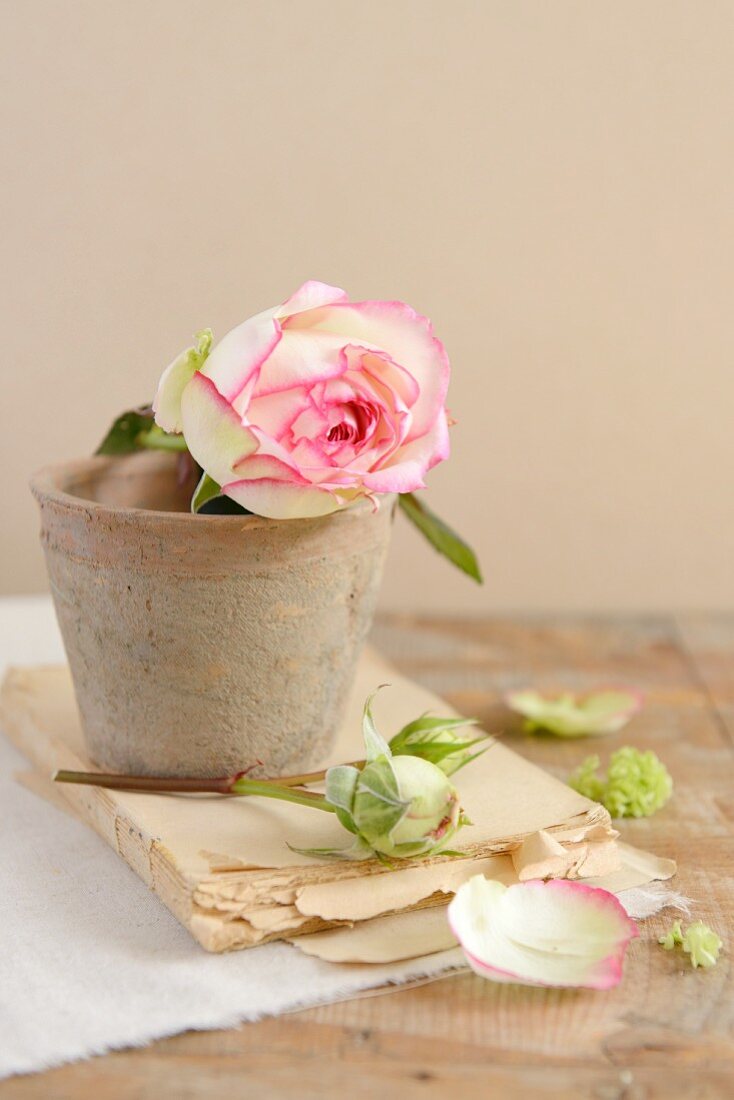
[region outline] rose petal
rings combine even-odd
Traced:
[[[316,517],[329,514],[343,507],[347,502],[329,490],[310,485],[293,484],[274,477],[236,480],[222,486],[222,490],[226,495],[257,515],[277,519],[290,519]]]
[[[355,303],[337,303],[296,315],[289,323],[290,333],[298,329],[335,334],[348,338],[351,344],[361,344],[384,351],[397,364],[412,375],[421,391],[412,408],[413,423],[409,439],[418,437],[428,430],[444,406],[450,371],[448,356],[441,342],[434,336],[430,321],[402,302],[363,301]]]
[[[182,432],[181,415],[181,398],[184,390],[196,372],[198,365],[196,358],[191,355],[191,348],[184,351],[166,368],[161,376],[152,406],[156,423],[165,431],[171,433],[178,433]]]
[[[311,398],[305,388],[283,391],[253,398],[250,402],[245,415],[245,422],[258,428],[276,440],[280,440],[283,435],[291,429],[294,423],[303,412],[312,406]]]
[[[277,315],[287,323],[287,318],[293,314],[339,302],[348,301],[348,295],[344,290],[321,282],[317,280],[308,280],[300,287],[279,307]]]
[[[282,335],[276,316],[277,307],[265,311],[247,320],[227,333],[212,350],[202,370],[203,374],[212,379],[220,394],[232,404],[247,385],[255,379],[260,368],[279,343]]]
[[[343,353],[343,337],[325,333],[307,333],[284,329],[280,341],[263,364],[255,390],[256,397],[294,388],[310,387],[323,380],[337,377],[345,372],[347,365]]]
[[[545,986],[609,989],[621,980],[624,955],[629,942],[639,934],[637,928],[615,896],[607,891],[580,883],[562,880],[534,881],[509,886],[477,874],[460,887],[448,910],[449,922],[463,949],[470,965],[478,974],[496,981]]]
[[[509,693],[504,699],[508,707],[526,718],[531,728],[541,728],[562,737],[573,737],[604,734],[616,732],[624,727],[633,715],[641,709],[643,702],[642,693],[629,689],[607,689],[580,697],[569,693],[554,697],[545,696],[533,689]]]
[[[235,464],[234,471],[238,476],[236,480],[242,479],[251,480],[266,478],[289,482],[298,485],[308,485],[309,483],[298,470],[288,463],[272,455],[257,452],[244,458]]]
[[[445,414],[441,415],[429,433],[408,444],[400,447],[395,457],[396,461],[386,463],[378,469],[364,475],[363,482],[372,492],[408,492],[425,487],[423,480],[425,473],[444,458],[448,457],[449,449],[448,433]]]
[[[393,466],[387,465],[383,468],[363,475],[361,480],[369,490],[379,493],[405,493],[424,488],[425,484],[423,477],[425,470],[425,466],[417,462],[401,462]]]
[[[181,418],[184,435],[189,451],[206,473],[221,485],[232,480],[234,467],[246,456],[257,449],[258,443],[256,436],[250,429],[244,426],[230,404],[221,396],[212,380],[199,371],[192,378],[183,391],[181,402]]]
[[[351,367],[355,366],[377,385],[383,393],[390,393],[393,404],[397,396],[406,409],[414,405],[420,395],[420,387],[412,374],[382,351],[376,351],[352,345],[346,349]]]

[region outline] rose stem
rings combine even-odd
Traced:
[[[144,449],[149,449],[169,451],[173,451],[183,453],[187,452],[188,448],[182,436],[171,434],[160,434],[144,430],[139,433],[135,439],[136,445]]]
[[[262,780],[262,782],[279,785],[285,787],[306,786],[313,783],[319,782],[324,780],[326,775],[326,769],[309,773],[305,773],[297,775],[267,779]],[[351,761],[347,766],[351,766],[356,768],[362,770],[366,764],[366,760]]]
[[[327,802],[324,795],[314,792],[294,789],[286,785],[279,786],[273,781],[248,779],[240,773],[234,776],[208,779],[136,776],[59,770],[54,777],[54,781],[96,786],[101,788],[154,793],[183,792],[188,793],[212,793],[243,796],[254,795],[279,799],[335,813],[335,808]]]

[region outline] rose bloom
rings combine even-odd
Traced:
[[[425,472],[449,455],[449,444],[445,402],[450,370],[446,351],[433,334],[430,322],[402,302],[374,301],[350,302],[344,290],[309,280],[285,302],[238,325],[215,346],[204,362],[184,352],[162,374],[154,404],[156,423],[167,432],[182,433],[193,457],[226,494],[251,512],[273,518],[320,516],[341,508],[361,497],[385,493],[403,493],[424,487]]]

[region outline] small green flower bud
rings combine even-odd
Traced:
[[[439,853],[458,828],[460,811],[458,794],[439,767],[425,760],[411,756],[400,756],[390,760],[383,757],[366,766],[357,781],[352,810],[352,818],[359,835],[376,851],[390,857],[402,858]],[[390,793],[390,803],[385,800],[386,788]]]
[[[469,822],[461,809],[457,792],[438,763],[412,753],[394,755],[393,746],[415,731],[449,730],[465,723],[463,719],[432,719],[425,716],[406,727],[388,745],[375,726],[371,710],[373,694],[366,702],[363,715],[363,733],[365,744],[365,764],[361,768],[352,764],[338,765],[326,770],[325,800],[334,810],[340,822],[354,837],[353,845],[344,849],[294,849],[312,855],[364,860],[375,855],[401,859],[437,854],[445,850],[447,843],[457,830]],[[447,745],[434,744],[438,762],[445,758]],[[453,744],[448,744],[449,754],[455,751]]]

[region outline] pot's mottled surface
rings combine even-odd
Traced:
[[[376,513],[368,501],[324,518],[276,521],[254,516],[193,516],[185,510],[191,487],[177,488],[175,458],[149,452],[122,458],[96,458],[52,467],[35,475],[31,486],[41,508],[43,542],[50,582],[90,753],[102,769],[134,773],[202,776],[237,772],[258,760],[254,775],[288,774],[317,765],[333,740],[372,615],[389,542],[394,498],[383,497]]]

